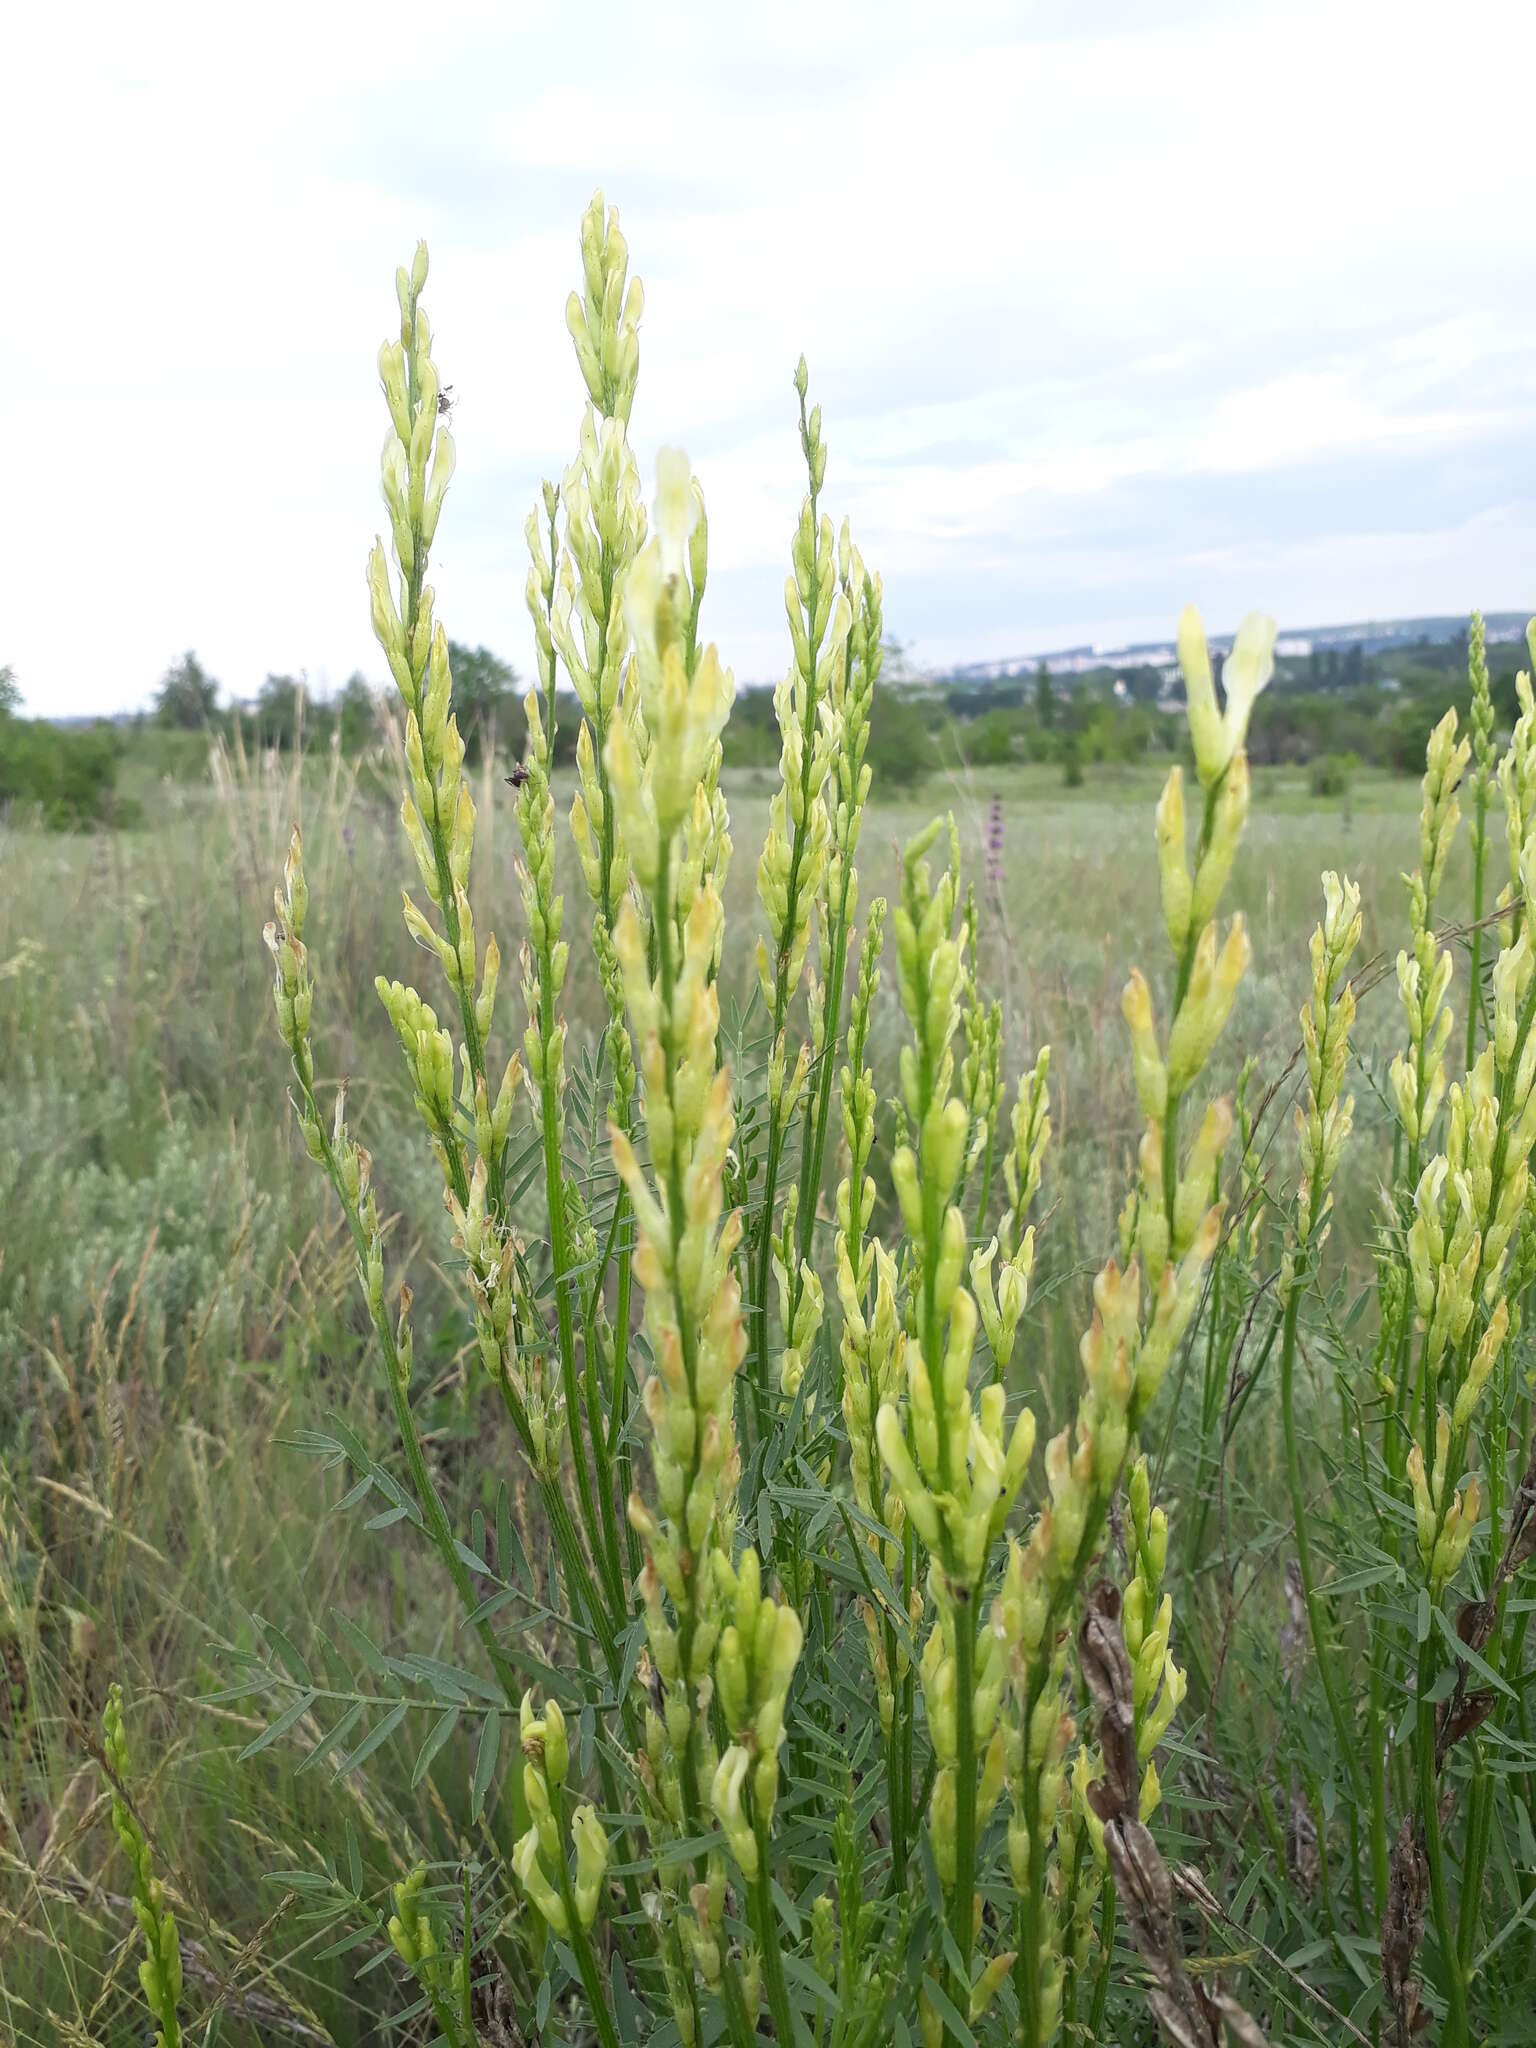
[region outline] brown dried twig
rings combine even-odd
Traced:
[[[1090,1785],[1088,1796],[1104,1828],[1105,1849],[1116,1890],[1135,1943],[1153,1978],[1146,1998],[1172,2048],[1219,2048],[1228,2033],[1243,2048],[1264,2048],[1266,2036],[1217,1979],[1196,1984],[1186,1970],[1174,1917],[1172,1881],[1151,1834],[1139,1817],[1139,1767],[1135,1738],[1131,1669],[1121,1630],[1119,1592],[1102,1580],[1093,1590],[1079,1634],[1080,1663],[1095,1709],[1105,1774]]]

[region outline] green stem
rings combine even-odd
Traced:
[[[568,1941],[577,1963],[592,2022],[602,2048],[619,2048],[619,2038],[609,2009],[607,1988],[597,1968],[587,1932],[581,1925],[565,1854],[563,1848],[558,1860],[560,1889],[566,1912]]]
[[[775,1047],[783,1033],[790,1003],[789,966],[799,908],[801,873],[811,814],[810,778],[813,762],[817,708],[816,677],[822,630],[816,623],[820,585],[819,573],[818,494],[813,474],[810,493],[812,551],[805,608],[808,655],[800,736],[801,754],[799,818],[792,833],[783,925],[784,938],[775,965],[772,1041]],[[767,1359],[768,1333],[768,1293],[778,1174],[784,1134],[778,1103],[770,1104],[769,1143],[759,1223],[752,1317],[752,1378],[758,1436],[766,1433],[768,1410]],[[800,400],[802,435],[808,430],[803,395]]]
[[[780,1944],[777,1915],[773,1905],[768,1826],[760,1816],[754,1820],[758,1867],[750,1890],[753,1924],[762,1958],[764,1983],[777,2042],[792,2045],[796,2038],[793,2014],[789,2003]]]
[[[1115,1887],[1112,1879],[1106,1876],[1104,1880],[1101,1913],[1101,1940],[1102,1958],[1091,2011],[1089,2034],[1093,2041],[1101,2041],[1112,1968],[1116,1930],[1117,1904]]]
[[[370,1300],[370,1314],[379,1342],[386,1382],[409,1472],[430,1535],[466,1611],[473,1612],[480,1604],[458,1552],[448,1519],[426,1463],[395,1339],[382,1299],[376,1309]],[[306,1068],[304,1038],[296,1032],[288,1041],[293,1065],[313,1127],[319,1134],[325,1170],[344,1212],[363,1273],[367,1271],[370,1249],[357,1206],[351,1199],[329,1134],[322,1119]],[[485,1617],[475,1623],[476,1632],[508,1704],[515,1707],[521,1700],[521,1688]]]
[[[1468,1975],[1475,1951],[1482,1902],[1483,1874],[1493,1815],[1493,1783],[1479,1743],[1477,1744],[1474,1780],[1469,1800],[1466,1839],[1458,1917],[1457,1953],[1459,1969],[1464,1977]]]
[[[620,1552],[612,1469],[608,1453],[607,1432],[603,1425],[603,1394],[598,1382],[596,1329],[590,1321],[584,1330],[585,1396],[610,1600],[615,1618],[625,1616],[629,1607]]]
[[[911,1787],[902,1780],[902,1726],[896,1681],[897,1649],[894,1627],[888,1618],[883,1623],[887,1676],[892,1692],[892,1726],[886,1742],[887,1779],[891,1856],[890,1889],[899,1895],[905,1888],[907,1865],[907,1821]]]
[[[1305,1268],[1305,1232],[1298,1248],[1285,1313],[1280,1362],[1280,1391],[1287,1475],[1304,1601],[1319,1671],[1339,1750],[1356,1801],[1366,1805],[1366,1790],[1357,1749],[1357,1739],[1345,1714],[1333,1668],[1333,1646],[1329,1640],[1322,1603],[1316,1585],[1301,1472],[1294,1399],[1294,1361],[1302,1279]],[[1385,1910],[1385,1894],[1375,1900],[1378,1916]]]
[[[582,1520],[594,1560],[603,1571],[603,1550],[589,1474],[575,1364],[574,1324],[571,1300],[571,1267],[564,1199],[564,1166],[560,1141],[560,1104],[548,1055],[556,1031],[552,953],[546,943],[539,960],[540,998],[539,1029],[545,1052],[540,1098],[547,1210],[556,1307],[561,1383]],[[625,1611],[622,1596],[612,1585],[604,1587],[616,1617]],[[601,1424],[599,1416],[588,1415],[586,1433],[595,1438]]]
[[[1367,1610],[1369,1662],[1369,1695],[1367,1725],[1370,1784],[1370,1833],[1373,1897],[1378,1903],[1386,1900],[1389,1882],[1388,1830],[1383,1709],[1385,1630],[1372,1618]]]
[[[736,1962],[729,1953],[722,1958],[721,1999],[733,2048],[752,2048],[757,2036],[748,2012]]]
[[[798,1261],[810,1259],[829,1114],[837,1025],[841,1015],[843,986],[845,982],[849,925],[847,911],[852,862],[846,849],[843,856],[843,880],[823,1007],[822,1051],[819,1062],[815,1116],[804,1121],[798,1211],[798,1260],[792,1282],[792,1302],[798,1303],[800,1286]]]
[[[969,1975],[974,1926],[974,1885],[977,1766],[974,1722],[975,1640],[973,1613],[975,1589],[965,1588],[955,1602],[956,1698],[956,1815],[955,1878],[950,1901],[950,1929],[963,1969],[951,1969],[950,1998],[962,2015],[968,2010],[970,1989]]]
[[[1485,831],[1487,808],[1487,785],[1486,774],[1480,763],[1475,780],[1475,821],[1472,838],[1473,854],[1473,903],[1471,919],[1469,983],[1466,1047],[1466,1066],[1469,1073],[1476,1060],[1477,1028],[1482,999],[1481,972],[1485,866],[1486,862]]]

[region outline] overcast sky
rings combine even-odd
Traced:
[[[433,554],[440,617],[528,668],[522,523],[539,481],[569,460],[583,398],[561,311],[578,273],[577,220],[596,183],[617,203],[647,295],[634,433],[650,499],[657,446],[681,441],[701,475],[712,519],[707,627],[742,681],[773,679],[788,655],[780,592],[801,488],[790,373],[804,348],[830,449],[825,500],[885,574],[887,626],[927,660],[975,659],[1167,633],[1190,596],[1216,629],[1260,605],[1289,625],[1536,603],[1536,154],[1529,139],[1536,5],[1160,3],[1156,0],[667,6],[414,4],[113,5],[15,9],[0,96],[3,256],[0,649],[36,713],[109,711],[145,703],[170,660],[191,645],[230,693],[252,695],[270,670],[335,687],[356,667],[381,677],[364,590],[385,414],[373,362],[394,320],[393,267],[427,236],[438,363],[457,393],[458,472]]]

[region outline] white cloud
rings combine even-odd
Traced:
[[[0,646],[37,710],[111,709],[141,701],[186,644],[242,695],[269,669],[381,670],[368,636],[361,567],[379,518],[373,354],[390,321],[392,265],[428,234],[440,359],[459,396],[460,471],[434,564],[442,612],[456,632],[526,658],[520,526],[539,479],[567,458],[581,403],[560,310],[576,269],[575,220],[593,182],[619,203],[648,295],[635,433],[647,479],[661,440],[687,441],[711,505],[712,629],[742,676],[772,675],[782,662],[782,566],[800,492],[789,371],[803,346],[826,409],[830,508],[852,514],[869,560],[884,566],[892,627],[936,652],[975,656],[1169,620],[1192,586],[1215,624],[1259,601],[1289,621],[1458,606],[1468,585],[1490,606],[1531,600],[1536,378],[1528,357],[1536,279],[1521,258],[1536,184],[1519,121],[1489,106],[1490,81],[1533,74],[1536,11],[1516,0],[1467,4],[1071,5],[884,6],[561,10],[455,4],[117,8],[35,9],[10,28],[0,172],[11,195],[1,356],[8,489],[0,500]]]

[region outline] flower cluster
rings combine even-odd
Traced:
[[[1300,1017],[1309,1078],[1307,1110],[1297,1107],[1296,1120],[1303,1174],[1300,1196],[1299,1237],[1304,1243],[1322,1228],[1331,1199],[1328,1190],[1352,1124],[1353,1098],[1340,1096],[1356,1006],[1352,985],[1341,979],[1359,941],[1363,927],[1358,886],[1330,871],[1323,875],[1325,913],[1311,940],[1312,994]]]
[[[1205,808],[1191,873],[1180,768],[1171,770],[1155,815],[1162,905],[1175,971],[1173,1018],[1165,1046],[1156,1033],[1149,984],[1137,969],[1123,993],[1136,1086],[1146,1123],[1138,1184],[1122,1220],[1124,1267],[1112,1258],[1094,1279],[1094,1318],[1079,1347],[1086,1382],[1074,1425],[1053,1437],[1044,1455],[1048,1495],[1024,1543],[1014,1542],[991,1622],[1007,1676],[1003,1720],[1013,1806],[1008,1839],[1021,1916],[1017,1977],[1027,2039],[1048,2039],[1062,1993],[1061,1923],[1045,1912],[1046,1852],[1060,1802],[1073,1726],[1062,1699],[1067,1647],[1057,1623],[1082,1583],[1138,1424],[1153,1400],[1198,1302],[1204,1274],[1218,1242],[1222,1210],[1215,1193],[1218,1166],[1233,1120],[1228,1102],[1211,1103],[1180,1163],[1179,1112],[1224,1028],[1251,951],[1240,915],[1220,940],[1215,917],[1245,824],[1250,790],[1245,745],[1248,714],[1273,670],[1274,622],[1255,615],[1243,621],[1224,667],[1225,705],[1218,709],[1206,640],[1197,614],[1189,607],[1178,628],[1190,733]],[[1143,1269],[1151,1300],[1143,1307]]]
[[[468,888],[477,814],[463,770],[464,744],[451,708],[452,682],[447,635],[434,616],[433,589],[424,581],[444,495],[455,468],[454,442],[439,410],[440,381],[421,295],[429,273],[426,245],[419,244],[410,270],[396,272],[400,335],[380,348],[379,373],[390,421],[380,463],[395,560],[394,582],[382,541],[376,543],[367,566],[372,623],[405,707],[405,781],[400,820],[433,916],[405,893],[403,920],[418,945],[438,958],[458,1010],[458,1041],[414,988],[379,977],[376,986],[402,1048],[419,1112],[432,1135],[475,1306],[480,1355],[494,1378],[516,1373],[517,1249],[503,1217],[502,1165],[521,1068],[515,1055],[509,1058],[492,1095],[487,1055],[499,981],[500,956],[494,934],[479,952]],[[525,1394],[533,1410],[542,1410],[536,1386]],[[473,1135],[472,1156],[462,1140],[465,1128]]]
[[[523,1760],[523,1792],[532,1823],[514,1847],[513,1869],[526,1895],[556,1936],[567,1937],[589,1931],[596,1917],[609,1856],[607,1836],[591,1803],[577,1803],[562,1829],[570,1754],[563,1714],[556,1701],[547,1701],[542,1715],[536,1715],[532,1694],[523,1695],[519,1730]],[[575,1854],[574,1873],[569,1865],[563,1835],[567,1831]]]
[[[749,1882],[758,1879],[777,1794],[779,1750],[785,1735],[785,1703],[803,1642],[802,1624],[795,1609],[762,1594],[760,1566],[755,1551],[747,1549],[734,1571],[723,1556],[716,1559],[722,1594],[731,1617],[721,1635],[716,1662],[718,1695],[725,1724],[732,1740],[720,1758],[713,1780],[712,1803],[738,1867]]]
[[[849,626],[829,669],[827,696],[818,713],[831,750],[832,768],[818,798],[829,816],[826,860],[818,856],[819,826],[808,831],[809,876],[819,871],[816,902],[819,966],[809,993],[810,1038],[800,1053],[813,1080],[805,1091],[799,1178],[786,1197],[782,1228],[772,1236],[772,1252],[784,1343],[779,1368],[780,1388],[792,1400],[797,1393],[824,1313],[823,1290],[813,1262],[812,1245],[834,1068],[830,1054],[841,1015],[849,945],[858,903],[858,876],[855,860],[872,773],[865,760],[874,687],[883,661],[881,578],[868,575],[845,519],[839,537],[836,562],[839,587],[837,623],[845,608]],[[819,411],[802,422],[802,439],[814,491],[818,489],[826,453],[820,441]],[[809,607],[804,622],[809,647],[820,600],[796,582],[796,596]],[[793,1099],[780,1104],[785,1120],[799,1097],[804,1078],[798,1065],[792,1081]],[[794,814],[794,795],[783,782],[779,793]],[[872,924],[874,957],[878,957],[880,933]],[[807,1420],[815,1409],[813,1395],[804,1403]],[[781,759],[781,774],[788,773],[788,757]],[[820,780],[813,762],[812,787]]]
[[[655,1802],[683,1832],[699,1826],[701,1776],[714,1765],[707,1720],[699,1708],[722,1625],[719,1563],[730,1563],[739,1461],[733,1421],[733,1381],[745,1350],[740,1289],[732,1259],[742,1232],[738,1213],[723,1217],[723,1170],[733,1134],[729,1073],[718,1063],[719,1002],[713,979],[723,915],[712,875],[698,880],[681,931],[674,907],[682,869],[683,832],[732,701],[733,683],[711,646],[700,652],[692,642],[693,599],[683,568],[692,495],[685,457],[663,454],[657,529],[625,582],[624,605],[635,649],[635,690],[650,743],[643,756],[624,720],[609,731],[606,764],[636,879],[647,901],[654,967],[634,898],[625,897],[615,933],[629,1020],[637,1042],[651,1165],[647,1172],[626,1132],[612,1128],[613,1154],[638,1223],[637,1270],[655,1367],[641,1394],[651,1433],[654,1501],[634,1490],[627,1511],[646,1553],[641,1582],[650,1652],[665,1706],[661,1717],[649,1706],[647,1759]]]
[[[1434,908],[1460,814],[1457,790],[1470,753],[1470,741],[1457,738],[1457,716],[1453,706],[1434,729],[1428,746],[1420,829],[1420,864],[1408,881],[1411,949],[1398,952],[1398,983],[1409,1031],[1409,1048],[1395,1057],[1389,1074],[1399,1115],[1414,1161],[1436,1117],[1445,1092],[1446,1081],[1443,1056],[1454,1027],[1454,1017],[1446,1002],[1453,966],[1449,951],[1441,948],[1433,930]]]
[[[431,1917],[423,1902],[427,1878],[426,1864],[420,1863],[391,1889],[394,1910],[386,1926],[390,1943],[417,1981],[431,2006],[447,2041],[456,2045],[463,2039],[455,2014],[464,2011],[470,1966],[467,1952],[452,1953],[444,1951]]]
[[[927,1822],[933,1855],[950,1900],[950,1928],[964,1960],[974,1940],[972,1892],[976,1835],[1002,1790],[1005,1757],[997,1720],[1004,1672],[993,1632],[984,1626],[980,1595],[990,1556],[1028,1467],[1036,1433],[1033,1412],[1023,1407],[1009,1428],[1004,1387],[996,1378],[973,1400],[969,1372],[979,1310],[964,1283],[966,1228],[956,1197],[965,1164],[970,1121],[965,1102],[955,1091],[954,1039],[968,982],[962,940],[956,928],[958,851],[951,822],[948,861],[935,883],[927,859],[942,830],[937,821],[909,844],[904,858],[902,897],[895,914],[899,988],[913,1040],[901,1050],[902,1105],[912,1139],[896,1148],[890,1169],[910,1247],[905,1413],[894,1397],[881,1404],[875,1425],[879,1451],[908,1521],[930,1557],[930,1587],[936,1614],[921,1654],[920,1672],[936,1766]]]

